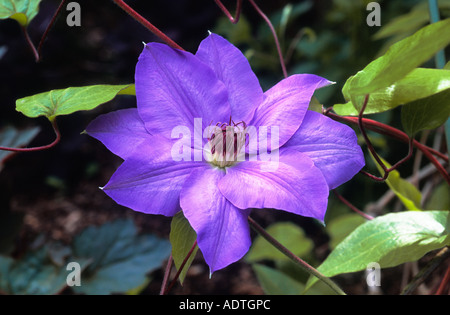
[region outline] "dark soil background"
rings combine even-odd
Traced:
[[[43,234],[50,239],[70,242],[73,236],[89,225],[105,223],[116,218],[133,217],[141,232],[152,233],[167,238],[170,230],[170,218],[144,215],[119,206],[104,194],[98,187],[103,186],[121,162],[99,142],[81,133],[92,119],[100,114],[118,109],[136,106],[134,97],[123,96],[90,112],[84,112],[57,118],[63,139],[55,148],[41,152],[18,154],[8,160],[0,175],[0,210],[10,210],[24,216],[24,225],[15,239],[17,253],[27,247],[37,235]],[[36,64],[18,24],[12,20],[0,20],[0,46],[6,45],[8,50],[0,61],[0,127],[10,124],[18,128],[40,125],[41,131],[29,146],[43,145],[53,141],[54,134],[46,118],[30,119],[15,111],[15,99],[54,89],[95,84],[118,84],[133,83],[135,65],[142,48],[142,42],[159,41],[158,39],[109,0],[86,1],[80,0],[82,15],[82,27],[68,27],[65,21],[68,12],[63,9],[43,47],[42,61]],[[135,0],[126,2],[188,51],[195,52],[199,43],[216,24],[222,13],[212,0]],[[243,260],[215,273],[209,280],[209,270],[198,253],[183,286],[177,285],[170,294],[264,294],[251,267]],[[328,254],[327,235],[312,220],[278,212],[264,210],[254,214],[254,218],[264,227],[278,220],[297,222],[315,242],[315,255],[321,260]],[[43,0],[40,6],[40,11],[29,27],[30,35],[36,46],[60,1]],[[331,1],[315,1],[314,7],[299,23],[299,27],[313,23],[320,23]],[[356,277],[342,277],[337,280],[349,294],[367,294],[367,289],[362,276]],[[397,294],[400,286],[399,277],[403,267],[386,270],[383,275],[386,279],[384,293]],[[262,10],[269,15],[293,1],[259,1]],[[162,269],[153,273],[153,280],[143,293],[158,294],[163,276]],[[244,0],[243,13],[252,24],[262,24],[262,20]],[[223,1],[234,12],[235,1]],[[391,284],[388,279],[390,273],[395,275]]]

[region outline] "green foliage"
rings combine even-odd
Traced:
[[[423,130],[429,130],[434,129],[444,124],[450,116],[450,88],[449,88],[441,92],[419,100],[410,103],[402,107],[401,118],[402,124],[405,132],[412,136]],[[450,86],[450,79],[448,83]]]
[[[73,286],[72,290],[77,293],[88,294],[105,294],[131,292],[142,289],[149,281],[147,274],[160,267],[163,261],[169,256],[170,250],[169,242],[151,235],[138,235],[134,223],[130,220],[117,220],[98,227],[89,227],[76,236],[72,244],[68,246],[53,242],[48,242],[36,249],[28,251],[22,258],[16,259],[6,256],[0,256],[0,292],[11,294],[57,294],[67,287],[67,281],[70,271],[65,268],[71,261],[79,264],[81,269],[80,286]]]
[[[438,109],[447,109],[450,107],[444,102],[448,100],[444,98],[427,100],[428,97],[432,97],[436,94],[450,89],[450,71],[438,69],[416,68],[409,73],[404,77],[391,85],[380,89],[371,93],[364,114],[378,113],[390,110],[400,105],[406,104],[415,101],[419,102],[419,108],[423,102],[428,102],[429,110]],[[352,115],[356,116],[359,112],[354,104],[350,101],[345,104],[337,104],[332,107],[339,115]],[[349,91],[349,80],[344,87],[343,93],[347,100],[352,97]]]
[[[91,110],[102,104],[110,101],[115,97],[122,94],[131,95],[135,95],[134,85],[129,84],[125,85],[94,85],[82,87],[70,87],[65,89],[53,90],[16,100],[16,110],[31,118],[42,116],[46,117],[51,121],[60,115],[68,115],[78,111],[87,110]]]
[[[193,245],[196,240],[197,236],[195,232],[190,225],[188,221],[180,210],[173,218],[171,224],[170,238],[170,242],[172,246],[172,257],[174,261],[176,268],[179,269],[192,248]],[[194,250],[191,254],[184,267],[180,274],[179,279],[182,284],[189,268],[198,250],[198,246],[195,246]]]
[[[281,222],[269,226],[266,230],[270,235],[276,239],[291,251],[298,256],[303,256],[309,253],[313,247],[312,241],[307,237],[305,235],[302,229],[298,226],[289,222]],[[287,260],[288,258],[281,253],[275,248],[270,245],[262,236],[258,236],[255,240],[250,250],[246,256],[246,260],[249,262],[255,262],[266,259],[278,261],[279,260]]]
[[[162,262],[169,256],[170,250],[170,245],[168,241],[160,239],[152,235],[137,235],[137,231],[135,226],[131,220],[118,220],[104,225],[100,227],[89,227],[80,234],[74,241],[72,246],[74,255],[78,257],[84,257],[92,260],[83,273],[82,282],[82,286],[74,286],[73,290],[78,293],[93,294],[108,294],[128,291],[143,284],[146,280],[146,274],[161,266]]]
[[[21,26],[25,27],[29,25],[31,21],[37,14],[39,10],[39,5],[42,0],[0,0],[0,19],[5,19],[10,18],[16,20]]]
[[[402,178],[397,170],[392,170],[389,174],[386,180],[386,183],[389,187],[397,196],[408,210],[421,210],[421,202],[422,196],[419,190],[411,183]],[[387,168],[391,168],[391,165],[385,161],[380,157],[381,160]],[[379,164],[376,164],[378,169],[383,176],[384,172]]]
[[[386,53],[382,56],[373,61],[362,70],[347,80],[345,89],[347,95],[351,96],[351,100],[358,110],[362,104],[355,97],[371,93],[391,85],[404,77],[414,69],[430,59],[440,50],[447,46],[450,42],[450,34],[447,29],[450,29],[450,18],[424,27],[411,36],[404,39],[392,45]]]
[[[0,291],[6,294],[27,295],[45,295],[56,294],[62,291],[66,286],[66,278],[68,273],[63,265],[58,261],[52,261],[51,245],[48,244],[39,249],[28,252],[24,257],[16,260],[6,256],[0,256]],[[87,259],[75,258],[80,265],[81,269],[85,268],[88,263]],[[73,256],[71,259],[75,259]]]
[[[336,247],[323,263],[318,268],[323,274],[330,277],[340,274],[364,270],[372,262],[378,262],[382,268],[393,267],[410,261],[414,261],[431,251],[450,245],[450,211],[408,211],[397,213],[391,213],[366,222],[358,227]]]

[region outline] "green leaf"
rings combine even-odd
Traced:
[[[148,281],[146,274],[160,267],[163,261],[169,256],[170,250],[169,242],[151,235],[137,235],[137,230],[132,220],[117,220],[98,227],[89,227],[79,234],[75,239],[72,246],[73,254],[77,257],[92,259],[91,263],[81,275],[81,286],[71,287],[75,292],[89,294],[107,294],[121,292],[126,292],[139,286]]]
[[[14,127],[8,126],[0,131],[0,146],[5,147],[16,148],[24,146],[31,142],[35,136],[39,133],[40,129],[39,127],[35,127],[29,128],[22,130],[18,130]],[[0,150],[0,172],[2,168],[4,160],[14,152],[4,150]]]
[[[434,129],[444,124],[450,116],[450,89],[449,89],[429,97],[412,102],[402,107],[401,118],[402,124],[405,131],[409,136],[413,136],[418,132],[429,129]]]
[[[65,89],[53,90],[16,100],[16,110],[31,118],[42,116],[46,117],[51,121],[56,117],[60,115],[66,115],[71,114],[77,111],[86,110],[91,110],[102,104],[110,101],[118,95],[124,94],[127,95],[135,95],[134,85],[126,84],[128,85],[94,85],[82,87],[70,87]]]
[[[414,69],[418,67],[433,57],[435,53],[444,48],[450,43],[450,18],[439,22],[428,25],[418,31],[414,34],[392,45],[386,53],[382,56],[373,61],[362,70],[352,77],[348,82],[347,93],[351,96],[351,100],[358,110],[361,104],[354,100],[354,96],[362,96],[366,94],[370,94],[380,89],[390,86],[397,81],[401,79]]]
[[[450,70],[418,68],[413,70],[400,80],[389,86],[378,90],[370,94],[369,100],[366,107],[364,114],[380,113],[411,102],[429,97],[439,93],[450,89]],[[337,104],[333,106],[334,111],[340,115],[347,115],[358,116],[357,107],[351,101],[345,104]],[[343,90],[344,96],[348,99],[352,98],[346,85]],[[361,100],[363,99],[355,96],[354,99]]]
[[[176,268],[179,269],[187,256],[197,238],[196,232],[193,230],[188,221],[180,210],[173,218],[171,224],[171,229],[169,238],[172,246],[172,255]],[[195,256],[199,246],[196,246],[190,257],[187,261],[180,274],[179,277],[180,282],[183,283],[184,279],[189,268]]]
[[[413,184],[402,178],[397,170],[392,170],[389,174],[386,180],[386,182],[389,187],[397,196],[400,199],[407,209],[412,210],[421,210],[421,202],[422,196],[420,192]],[[384,175],[384,171],[379,164],[375,162],[376,165],[381,174]],[[392,166],[384,160],[384,159],[380,157],[381,161],[382,161],[388,169]]]
[[[67,283],[66,280],[69,273],[64,266],[58,265],[52,262],[49,252],[49,246],[45,246],[35,251],[29,251],[21,259],[15,260],[9,257],[0,256],[0,291],[8,294],[27,295],[47,295],[56,294],[66,287]],[[82,271],[89,262],[84,259],[77,259]]]
[[[37,14],[39,10],[39,5],[42,0],[0,0],[0,19],[5,19],[9,18],[14,19],[22,26],[26,27]]]
[[[298,256],[303,256],[309,253],[313,247],[313,241],[307,237],[306,237],[302,229],[298,226],[289,222],[280,222],[269,226],[266,230],[270,235],[276,239],[286,247],[293,253]],[[278,250],[272,246],[262,237],[258,236],[255,240],[251,248],[246,257],[247,262],[256,262],[264,259],[277,260],[290,260]]]
[[[252,264],[253,269],[261,286],[266,294],[271,295],[298,295],[302,293],[305,286],[301,283],[293,279],[287,275],[276,269],[271,268],[260,264]]]
[[[322,264],[317,269],[326,276],[331,277],[339,274],[360,271],[366,269],[368,265],[373,262],[379,263],[382,268],[393,267],[411,261],[416,261],[431,251],[450,245],[450,211],[425,211],[421,212],[405,211],[406,212],[393,213],[378,217],[363,224],[357,228],[333,250]]]
[[[432,210],[432,209],[439,210],[449,210],[450,208],[450,187],[445,181],[440,184],[440,185],[433,189],[433,190],[429,199],[426,204],[425,209]]]
[[[393,36],[405,34],[410,34],[418,29],[427,23],[430,19],[429,14],[427,8],[427,3],[421,2],[410,11],[409,13],[398,16],[392,19],[387,23],[382,26],[374,35],[373,38],[377,40]]]

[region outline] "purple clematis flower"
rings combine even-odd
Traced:
[[[87,133],[99,140],[109,149],[125,160],[102,190],[118,203],[139,212],[172,216],[181,210],[197,234],[198,245],[212,273],[242,258],[251,245],[250,233],[247,218],[251,209],[268,208],[282,210],[323,221],[326,210],[329,191],[349,180],[363,167],[365,162],[354,131],[349,127],[307,109],[314,91],[332,83],[316,75],[304,74],[293,75],[283,80],[264,93],[245,56],[225,39],[215,34],[210,34],[200,45],[195,55],[188,52],[176,50],[159,43],[150,43],[145,46],[137,64],[135,78],[137,109],[126,109],[99,116],[87,127]],[[267,151],[263,154],[251,152],[247,138],[250,126],[257,130],[267,127],[266,132],[275,141],[265,145]],[[180,139],[178,131],[201,136],[200,141]],[[187,152],[182,159],[174,157],[174,153]],[[214,126],[212,133],[204,132]]]

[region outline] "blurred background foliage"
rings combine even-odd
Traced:
[[[91,120],[101,113],[135,106],[135,97],[123,96],[92,111],[59,118],[63,141],[49,151],[0,156],[0,255],[0,293],[33,293],[32,286],[24,291],[22,282],[16,286],[3,282],[14,273],[20,281],[43,281],[30,274],[19,272],[25,265],[41,266],[55,280],[55,286],[44,293],[58,293],[65,289],[57,270],[43,267],[54,266],[55,250],[47,250],[47,257],[36,248],[54,248],[54,242],[62,242],[64,261],[83,247],[77,243],[91,226],[103,224],[112,231],[120,224],[125,224],[131,238],[137,238],[136,233],[150,233],[168,239],[170,220],[136,213],[118,206],[97,189],[104,184],[121,161],[93,139],[80,134]],[[16,20],[0,20],[0,145],[27,144],[36,146],[52,142],[53,133],[45,119],[29,119],[15,111],[15,99],[53,89],[94,84],[125,84],[134,82],[134,68],[143,43],[159,40],[110,1],[81,1],[82,27],[68,27],[65,22],[67,12],[63,10],[44,45],[42,62],[35,63]],[[314,73],[337,83],[333,86],[319,91],[316,96],[325,107],[344,102],[341,91],[346,79],[381,54],[393,43],[413,33],[430,21],[425,0],[381,0],[381,27],[368,27],[366,23],[368,0],[281,1],[257,1],[261,8],[269,17],[277,32],[289,74]],[[283,78],[273,37],[267,25],[248,3],[244,2],[240,20],[235,26],[225,18],[213,1],[165,0],[129,0],[129,4],[187,50],[194,52],[209,30],[224,36],[243,51],[265,90]],[[221,271],[209,281],[207,270],[200,261],[193,265],[183,287],[177,293],[262,293],[292,294],[301,292],[307,277],[294,266],[274,254],[258,239],[244,261],[252,264],[259,284],[242,289],[242,282],[254,280],[242,262]],[[313,264],[321,261],[334,246],[363,221],[331,195],[325,228],[312,220],[278,212],[274,213],[263,211],[255,215],[264,226],[271,226],[272,231],[288,241],[291,236],[301,242],[293,245],[293,251]],[[376,184],[358,175],[339,191],[361,209],[374,209],[389,189],[385,184]],[[32,40],[37,44],[60,1],[42,0],[38,14],[28,27]],[[168,255],[167,251],[161,250],[157,266],[136,270],[140,275],[154,273],[132,283],[138,287],[134,292],[158,293],[161,270],[154,271]],[[397,161],[407,153],[407,147],[377,134],[369,134],[379,153],[388,160]],[[448,207],[448,187],[443,186],[431,193],[429,199],[433,209]],[[401,129],[398,112],[394,110],[369,117]],[[131,288],[117,280],[118,289],[86,291],[99,293],[126,292]],[[438,0],[442,17],[450,16],[450,0]],[[384,213],[402,206],[392,201],[375,210]],[[411,176],[412,162],[400,169],[402,178]],[[351,280],[349,289],[360,294],[364,285]],[[85,270],[95,257],[87,250],[80,258],[86,259]],[[109,222],[122,217],[132,218],[132,223],[113,223]],[[370,169],[376,174],[376,169],[370,158],[365,157]],[[227,7],[234,8],[235,1],[223,1]],[[318,288],[316,293],[327,293],[326,288]],[[130,265],[137,258],[130,254]],[[156,279],[156,285],[152,286],[149,279]],[[17,130],[27,128],[22,135]],[[143,248],[143,257],[149,253]],[[36,253],[34,259],[27,255]]]

